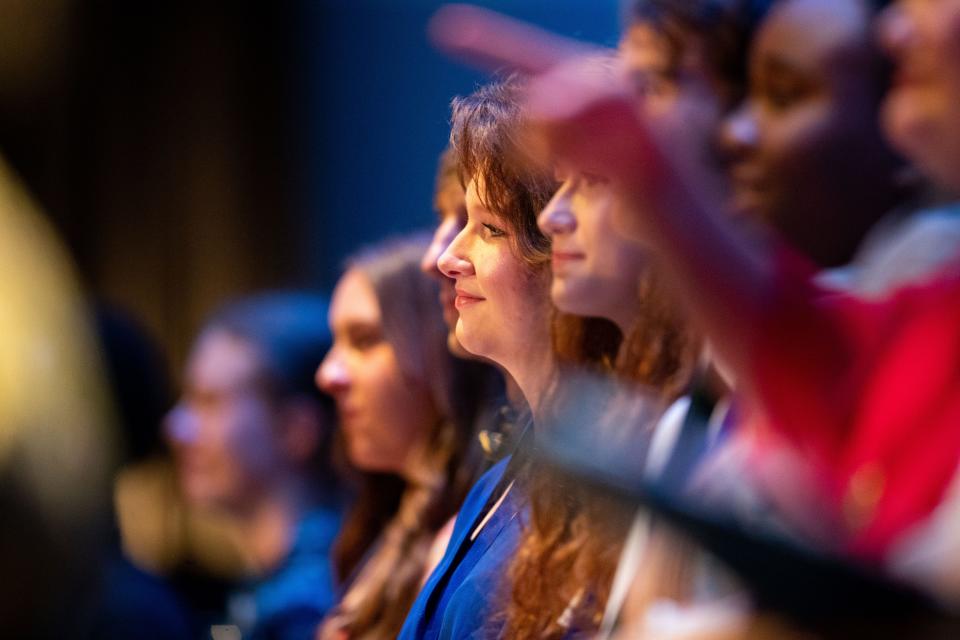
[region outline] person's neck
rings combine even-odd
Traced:
[[[544,344],[536,347],[525,349],[511,366],[505,367],[509,373],[508,380],[513,382],[535,417],[545,394],[555,372],[556,362],[550,342],[548,337]]]
[[[281,564],[289,552],[294,542],[297,526],[306,511],[308,501],[305,490],[299,487],[291,487],[265,497],[238,517],[238,531],[241,538],[240,543],[249,564],[256,574],[266,574]]]
[[[628,337],[635,329],[640,318],[641,308],[641,303],[638,296],[635,304],[626,304],[616,309],[612,309],[606,318],[610,320],[617,326],[621,333],[624,341],[626,341]]]
[[[506,399],[511,408],[515,410],[520,410],[526,406],[526,400],[519,386],[510,374],[501,369],[504,378],[505,392]]]

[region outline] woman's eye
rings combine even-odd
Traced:
[[[489,233],[490,237],[502,237],[506,236],[505,231],[491,224],[483,223],[482,225],[487,232]]]
[[[790,88],[784,88],[777,87],[769,89],[765,96],[766,102],[772,107],[777,110],[784,110],[788,108],[798,100],[800,96],[799,92]]]
[[[585,183],[589,187],[593,187],[606,184],[610,181],[605,177],[596,174],[584,173],[583,172],[582,177]]]
[[[781,111],[787,110],[808,98],[813,90],[810,84],[801,78],[785,73],[781,73],[776,78],[761,84],[758,90],[758,95],[772,110]]]
[[[369,333],[361,333],[355,334],[350,337],[350,343],[353,348],[359,351],[363,351],[378,345],[382,338],[380,334],[371,332]]]

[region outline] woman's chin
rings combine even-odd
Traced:
[[[465,359],[473,359],[475,356],[464,348],[457,336],[455,331],[448,332],[447,341],[447,346],[452,355],[458,358]]]
[[[910,157],[917,163],[921,160],[917,155],[916,151],[926,148],[925,141],[931,134],[928,118],[919,110],[918,105],[923,103],[914,97],[905,89],[895,89],[887,97],[882,107],[882,120],[883,128],[887,136],[900,152]]]
[[[597,305],[594,301],[590,284],[582,279],[568,279],[561,281],[554,281],[551,290],[551,299],[554,306],[561,312],[565,314],[585,317],[598,315]]]
[[[456,341],[462,350],[471,356],[491,362],[496,364],[500,363],[496,356],[497,350],[494,346],[489,336],[479,335],[468,328],[466,328],[461,320],[457,325],[455,335]]]

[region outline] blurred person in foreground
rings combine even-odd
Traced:
[[[352,256],[334,291],[329,322],[334,335],[334,345],[317,372],[317,384],[335,398],[348,460],[359,473],[359,491],[336,545],[336,569],[344,587],[339,601],[317,632],[320,639],[395,638],[421,583],[437,533],[458,509],[484,461],[476,439],[476,416],[490,379],[487,365],[454,357],[449,351],[436,282],[421,271],[420,263],[428,244],[425,235],[380,242]]]
[[[557,170],[563,185],[540,216],[540,229],[552,239],[552,301],[562,313],[554,322],[552,335],[562,361],[547,399],[537,435],[547,442],[559,431],[576,431],[584,441],[599,441],[632,458],[639,468],[649,456],[651,441],[658,431],[658,417],[687,391],[700,345],[671,304],[640,248],[609,232],[609,213],[613,203],[602,179]],[[512,638],[554,638],[579,637],[596,632],[609,598],[612,577],[630,524],[631,513],[554,468],[534,468],[529,488],[530,518],[510,567],[511,589],[505,636]]]
[[[186,371],[183,396],[167,418],[166,430],[177,464],[181,487],[188,501],[200,507],[224,513],[237,524],[238,544],[245,552],[250,583],[231,595],[225,622],[233,623],[248,638],[306,638],[334,601],[334,581],[330,551],[340,525],[345,495],[330,456],[335,423],[332,399],[315,389],[312,374],[331,344],[326,324],[327,301],[315,295],[273,293],[242,299],[219,310],[205,324],[192,349]]]
[[[892,286],[891,277],[902,283],[938,268],[944,251],[932,251],[917,235],[930,238],[931,228],[936,228],[940,246],[957,246],[959,228],[955,215],[913,216],[920,188],[908,166],[883,139],[877,112],[890,75],[870,31],[875,11],[870,3],[860,1],[782,0],[774,4],[750,45],[749,58],[743,50],[742,69],[749,69],[744,96],[720,127],[719,149],[729,164],[731,181],[728,211],[738,225],[758,227],[760,243],[775,233],[809,255],[820,268],[833,268],[820,273],[820,280],[841,289],[881,291]],[[694,492],[715,504],[733,502],[749,519],[824,544],[822,521],[809,518],[809,504],[796,514],[808,475],[801,459],[769,437],[757,440],[756,427],[737,419],[735,436],[699,472]],[[717,617],[718,608],[697,613],[680,610],[664,617],[668,620],[705,614]],[[831,29],[816,29],[826,14],[832,16]],[[751,515],[742,508],[749,501],[760,503]],[[755,456],[761,441],[768,455]],[[742,624],[735,616],[727,616],[729,623]],[[662,633],[667,622],[654,623]]]
[[[99,595],[98,571],[108,532],[110,474],[115,453],[115,437],[105,381],[95,348],[91,324],[71,266],[58,239],[5,163],[0,158],[0,300],[4,301],[0,322],[0,538],[0,572],[4,577],[0,592],[0,638],[58,638],[87,636],[94,599]]]
[[[582,408],[587,401],[585,387],[568,388],[561,432],[581,431],[610,451],[637,451],[631,463],[638,477],[654,478],[682,492],[709,451],[728,436],[726,389],[713,369],[708,352],[700,352],[697,376],[689,376],[701,347],[660,276],[655,257],[641,244],[618,233],[614,225],[615,209],[625,206],[607,176],[558,161],[564,184],[540,217],[541,228],[553,237],[554,265],[553,299],[564,310],[614,319],[630,339],[617,361],[617,374],[626,381],[643,383],[646,393],[658,388],[671,405],[641,421],[617,420],[610,405],[590,416]],[[713,139],[723,115],[742,97],[745,87],[745,49],[765,4],[733,1],[673,2],[669,0],[637,0],[625,6],[627,21],[616,66],[598,73],[625,74],[637,102],[658,113],[683,120],[689,134],[688,144],[700,169],[724,193],[723,164]],[[642,594],[630,599],[631,609],[646,608],[653,599],[665,599],[683,606],[738,600],[736,589],[714,563],[679,533],[640,509],[627,536],[617,502],[602,509],[604,496],[588,493],[587,522],[572,528],[584,548],[596,547],[573,566],[581,584],[592,584],[575,608],[572,603],[563,615],[595,612],[580,625],[595,629],[603,612],[602,635],[609,633],[629,592]],[[524,609],[527,621],[548,619],[532,597],[515,587],[513,615]],[[672,385],[662,385],[671,350],[682,347],[687,350]],[[568,487],[564,493],[585,492],[574,479],[559,476],[553,484]],[[632,284],[617,291],[610,283],[632,277]],[[578,581],[565,577],[555,589],[569,589]],[[604,541],[604,532],[620,529],[616,542]],[[557,571],[545,581],[559,580],[563,573]],[[558,512],[571,500],[556,501]],[[623,547],[621,557],[609,557]]]

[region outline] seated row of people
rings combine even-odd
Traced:
[[[384,242],[350,260],[329,307],[333,344],[324,358],[311,353],[317,385],[334,399],[354,496],[333,547],[334,570],[312,589],[330,594],[309,613],[318,638],[403,638],[728,637],[788,637],[799,631],[829,632],[831,621],[757,616],[753,607],[770,601],[735,562],[725,568],[684,518],[663,517],[670,509],[707,508],[786,544],[855,561],[947,602],[956,602],[959,572],[952,562],[955,504],[952,495],[960,449],[954,418],[956,268],[960,220],[943,195],[960,188],[960,2],[900,0],[883,8],[866,0],[632,0],[619,51],[597,50],[475,8],[455,7],[438,14],[431,31],[442,48],[482,64],[519,70],[453,102],[451,146],[441,159],[435,202],[440,217],[434,237]],[[276,451],[301,464],[317,448],[300,430],[295,403],[277,414],[291,418],[277,450],[263,444],[248,452],[255,461]],[[252,526],[270,527],[307,503],[243,508]],[[227,327],[221,346],[262,356],[269,350]],[[272,482],[260,477],[242,493],[262,496]],[[198,347],[200,354],[222,330],[207,329]],[[889,634],[890,609],[875,613]],[[263,396],[259,412],[280,410]]]

